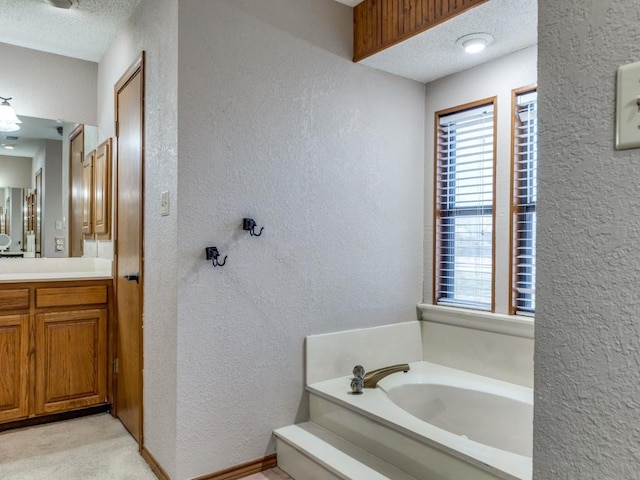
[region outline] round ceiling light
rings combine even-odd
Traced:
[[[464,49],[466,53],[472,54],[481,52],[488,45],[493,41],[493,37],[489,34],[485,33],[473,33],[459,38],[456,42],[457,45]]]
[[[74,8],[78,6],[78,0],[44,0],[47,4],[51,5],[57,8],[65,9],[69,9]]]

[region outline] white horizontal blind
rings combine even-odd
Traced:
[[[468,307],[486,310],[491,310],[493,301],[493,261],[494,187],[494,107],[493,102],[448,114],[438,116],[437,134],[436,199],[436,261],[435,302],[439,304]]]
[[[537,137],[538,132],[537,115],[537,93],[535,90],[517,94],[515,98],[514,139],[514,195],[513,199],[514,223],[514,249],[513,308],[515,314],[533,315],[535,311],[536,251],[536,213],[537,191],[537,166],[538,160]]]

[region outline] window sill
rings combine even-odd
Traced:
[[[418,304],[418,308],[420,312],[422,320],[486,331],[520,337],[534,339],[534,318],[522,316],[500,314],[460,308],[426,304]]]

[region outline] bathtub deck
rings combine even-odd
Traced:
[[[532,389],[426,362],[411,362],[411,373],[388,376],[379,384],[379,388],[369,389],[362,395],[352,395],[349,390],[350,377],[346,376],[313,384],[307,386],[310,396],[311,420],[345,439],[361,446],[396,465],[402,465],[402,469],[419,479],[425,477],[423,471],[437,465],[445,465],[450,474],[438,478],[459,478],[521,480],[530,480],[532,467],[531,458],[478,443],[420,420],[392,402],[385,392],[385,384],[396,382],[432,383],[476,390],[507,397],[519,401],[532,402]],[[394,445],[409,445],[400,452],[403,458],[401,464],[392,449],[385,448],[385,444]],[[462,469],[470,470],[463,474]]]

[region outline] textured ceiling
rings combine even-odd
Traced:
[[[385,71],[426,83],[489,61],[530,46],[537,44],[537,0],[491,0],[457,16],[433,28],[361,61],[360,63]],[[458,38],[465,35],[479,32],[490,33],[495,39],[483,52],[473,55],[467,54],[455,43]]]
[[[66,10],[54,8],[42,0],[0,0],[0,42],[91,61],[98,62],[120,28],[132,14],[141,0],[79,0],[78,8]]]
[[[73,128],[75,124],[24,116],[20,115],[19,118],[22,122],[18,131],[14,132],[0,132],[0,155],[9,156],[34,157],[43,144],[45,139],[54,140],[62,140],[62,136],[57,131],[57,127]],[[15,147],[11,150],[4,149],[4,145],[10,145]]]
[[[491,0],[431,29],[362,61],[366,65],[425,83],[497,58],[537,43],[537,0]],[[96,62],[100,60],[118,30],[132,14],[140,0],[80,0],[78,9],[64,10],[53,8],[42,0],[0,0],[0,42]],[[495,40],[484,52],[476,55],[465,54],[455,43],[457,38],[473,32],[486,32],[494,36]],[[336,0],[352,7],[362,0]]]

